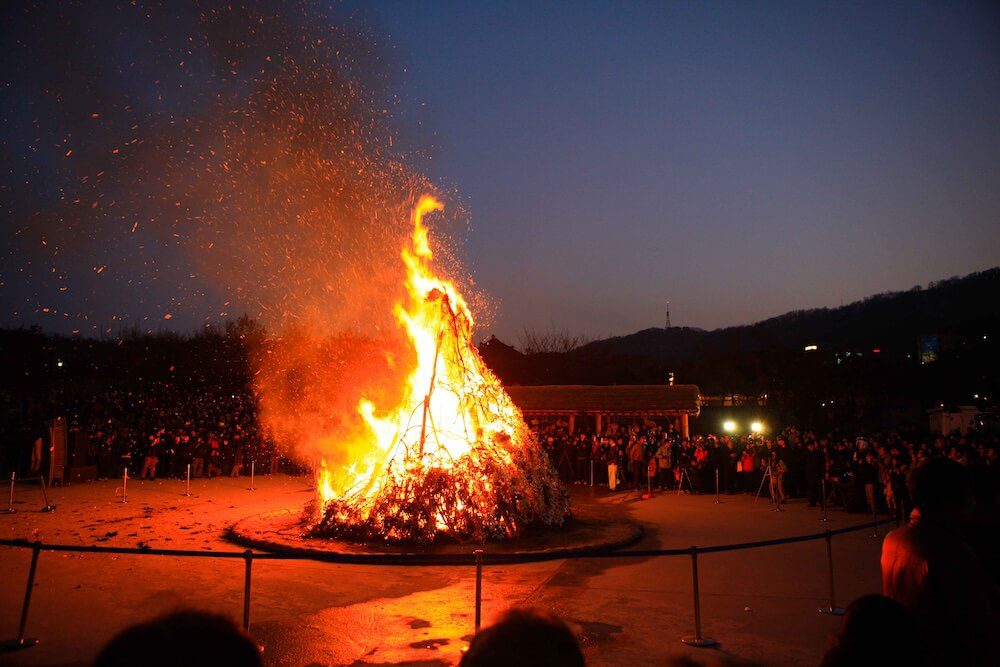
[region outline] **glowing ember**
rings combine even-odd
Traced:
[[[416,355],[399,403],[386,409],[362,397],[357,406],[373,446],[349,447],[360,454],[340,471],[329,468],[324,461],[319,470],[317,487],[319,518],[311,533],[352,539],[430,542],[440,536],[461,540],[501,539],[515,536],[528,524],[561,525],[568,514],[568,502],[552,467],[496,376],[486,367],[471,341],[473,320],[467,304],[452,283],[435,276],[430,269],[432,254],[423,217],[443,207],[435,198],[422,197],[413,212],[413,233],[401,256],[407,270],[407,303],[396,305],[395,315]]]

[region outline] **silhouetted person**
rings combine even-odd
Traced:
[[[585,663],[579,644],[572,632],[564,622],[555,616],[541,611],[529,609],[511,609],[504,613],[497,622],[476,634],[460,663],[460,667],[507,667],[513,665],[524,667],[583,667]]]
[[[815,442],[810,442],[803,457],[803,470],[808,506],[815,508],[822,492],[822,479],[825,472],[825,461],[824,454]],[[821,502],[826,502],[824,497]]]
[[[960,533],[959,524],[967,503],[971,498],[966,467],[952,460],[936,458],[920,462],[909,472],[908,481],[914,508],[908,525],[892,531],[883,542],[881,561],[883,592],[900,603],[910,611],[927,641],[931,664],[1000,665],[1000,593],[972,549]]]
[[[909,667],[920,667],[928,664],[925,646],[916,622],[910,612],[899,603],[885,596],[872,594],[858,598],[848,606],[834,645],[824,657],[820,667],[842,667],[864,665],[905,665]]]
[[[126,629],[110,641],[102,650],[94,663],[94,667],[131,667],[137,665],[148,667],[190,666],[195,667],[261,667],[263,663],[257,646],[228,618],[212,613],[197,611],[179,611]]]

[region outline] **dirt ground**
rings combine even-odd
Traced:
[[[703,556],[699,558],[703,631],[720,642],[718,649],[693,649],[680,644],[680,636],[693,634],[691,563],[689,556],[641,559],[578,559],[484,568],[484,623],[512,605],[546,608],[567,620],[578,634],[590,665],[661,665],[669,656],[732,657],[769,665],[817,665],[839,620],[816,612],[829,601],[823,540]],[[269,665],[448,665],[456,663],[473,630],[474,572],[472,568],[338,565],[307,561],[257,561],[253,567],[251,630]],[[28,636],[42,639],[38,646],[0,657],[0,665],[86,665],[115,633],[133,623],[181,607],[199,607],[242,618],[243,564],[240,560],[42,552],[28,620]],[[19,483],[15,515],[0,514],[0,536],[52,543],[229,551],[240,549],[222,539],[227,526],[253,513],[301,506],[312,494],[308,477],[258,477],[251,492],[247,478],[194,480],[189,498],[180,480],[129,481],[127,504],[119,500],[120,481],[103,481],[49,490],[56,511],[43,514],[39,487]],[[831,523],[819,523],[820,512],[797,501],[779,513],[747,496],[693,496],[665,493],[644,501],[635,496],[576,488],[573,497],[580,503],[613,503],[645,528],[646,536],[634,549],[706,546],[804,534],[866,522],[870,517],[830,511]],[[885,527],[875,536],[868,529],[836,537],[834,544],[838,604],[879,589],[879,552]],[[16,636],[31,550],[0,547],[0,640]]]

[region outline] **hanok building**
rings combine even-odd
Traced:
[[[529,422],[533,419],[560,419],[568,422],[570,432],[583,425],[600,433],[611,423],[644,420],[671,424],[686,438],[689,434],[689,418],[700,414],[700,392],[696,385],[622,385],[606,386],[584,385],[544,385],[540,386],[509,386],[504,388]]]

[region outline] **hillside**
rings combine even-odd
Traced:
[[[821,348],[882,347],[914,346],[920,336],[996,330],[1000,317],[1000,267],[986,271],[933,283],[926,288],[915,288],[909,291],[880,294],[837,308],[824,308],[795,311],[753,324],[708,331],[688,328],[651,328],[628,335],[593,342],[577,350],[580,355],[622,355],[651,358],[671,362],[682,362],[697,354],[720,348],[743,352],[752,352],[778,348],[799,349],[809,344],[818,344]]]
[[[878,425],[883,424],[926,424],[925,409],[944,403],[986,405],[1000,393],[1000,269],[993,269],[903,292],[876,295],[842,307],[797,311],[749,325],[706,331],[692,328],[648,329],[624,336],[595,341],[569,352],[525,355],[493,338],[479,347],[485,359],[506,384],[623,384],[664,383],[672,373],[678,382],[698,384],[703,394],[714,396],[740,395],[765,404],[786,423]],[[935,359],[921,357],[920,344],[929,338],[937,345]]]

